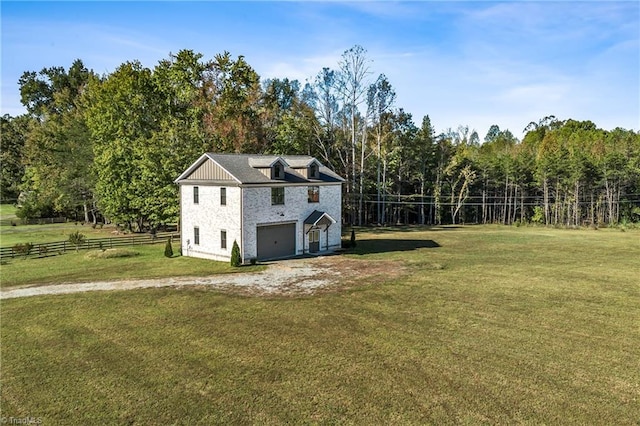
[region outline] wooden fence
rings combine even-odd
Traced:
[[[38,258],[46,257],[63,254],[70,251],[96,249],[107,249],[117,247],[122,247],[157,243],[164,242],[170,237],[174,240],[180,241],[180,233],[159,233],[154,236],[150,234],[142,235],[136,235],[129,237],[121,237],[90,239],[86,239],[77,247],[68,241],[63,241],[44,243],[35,243],[27,254],[16,251],[17,245],[10,247],[0,247],[0,260],[23,257]]]

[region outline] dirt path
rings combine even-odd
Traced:
[[[311,294],[339,283],[350,281],[355,277],[361,278],[372,277],[381,273],[386,276],[398,270],[389,266],[360,261],[328,256],[315,258],[295,259],[275,262],[269,265],[265,271],[254,273],[240,273],[216,275],[205,277],[180,277],[89,282],[48,285],[37,285],[9,288],[0,290],[0,300],[23,297],[74,293],[92,291],[125,290],[147,288],[197,286],[220,289],[224,289],[259,295]]]

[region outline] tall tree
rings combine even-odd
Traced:
[[[341,119],[339,104],[338,77],[336,71],[324,67],[316,76],[313,83],[307,83],[303,91],[302,98],[303,102],[311,108],[315,115],[316,120],[312,122],[315,145],[315,149],[324,163],[344,176],[348,176],[348,157],[344,152],[344,145],[339,133]]]
[[[259,107],[262,94],[259,76],[247,62],[243,56],[233,59],[230,53],[225,51],[221,54],[217,54],[212,62],[213,68],[211,90],[213,94],[213,110],[206,117],[207,128],[214,141],[214,150],[220,152],[263,152],[266,148],[262,125],[259,113]]]
[[[183,50],[158,64],[153,70],[144,67],[138,62],[127,63],[121,66],[103,82],[95,82],[90,88],[90,105],[87,118],[95,143],[97,180],[96,189],[100,203],[109,218],[140,230],[147,226],[153,227],[177,220],[179,206],[176,188],[173,181],[192,161],[210,146],[215,135],[211,136],[205,127],[205,118],[211,111],[211,90],[213,66],[210,62],[201,62],[202,55],[189,50]]]
[[[373,84],[369,86],[367,97],[368,114],[371,119],[376,142],[376,175],[377,179],[376,183],[377,199],[377,217],[380,222],[383,210],[382,199],[381,173],[382,169],[382,142],[384,137],[388,131],[389,127],[384,125],[384,116],[390,112],[395,102],[396,94],[393,88],[385,75],[381,74]]]
[[[85,123],[83,94],[90,79],[95,78],[94,74],[86,69],[81,60],[75,60],[67,72],[63,67],[46,68],[39,72],[25,72],[20,80],[22,101],[33,118],[25,141],[24,162],[26,173],[22,189],[30,194],[28,199],[42,205],[51,205],[58,213],[73,214],[79,210],[83,211],[85,221],[96,220],[93,195],[94,178],[91,169],[93,158],[91,140]]]
[[[435,137],[435,130],[433,129],[429,115],[423,116],[422,124],[416,135],[416,141],[414,145],[414,157],[416,161],[415,166],[415,175],[418,181],[420,200],[420,207],[419,220],[421,224],[427,223],[427,216],[425,206],[425,201],[428,187],[433,185],[428,181],[433,177],[432,170],[436,166],[434,161],[435,157],[434,149]]]
[[[87,122],[94,140],[95,166],[97,174],[96,191],[100,207],[108,218],[118,223],[125,224],[130,228],[135,224],[139,231],[148,218],[144,209],[145,200],[147,196],[144,180],[150,178],[142,172],[147,169],[142,166],[143,156],[148,147],[154,132],[160,128],[157,117],[162,117],[161,111],[162,99],[157,92],[152,76],[152,71],[137,62],[127,62],[119,67],[103,81],[93,81],[89,88],[89,99],[90,105],[87,111]]]
[[[357,136],[358,124],[357,120],[361,115],[359,109],[360,106],[365,100],[368,88],[367,79],[371,73],[369,67],[369,60],[366,55],[366,50],[361,46],[357,45],[343,52],[341,61],[339,62],[340,72],[340,84],[339,85],[344,104],[344,111],[349,118],[349,122],[351,154],[350,158],[351,166],[351,172],[348,178],[348,186],[353,197],[356,191],[357,171],[358,170],[356,153],[357,149]],[[356,209],[352,208],[353,215],[351,219],[352,223],[356,222]],[[366,137],[366,120],[362,122],[362,130]],[[358,215],[358,222],[361,222],[361,213],[359,210]],[[361,150],[365,149],[366,143],[362,143]]]
[[[313,130],[315,117],[311,108],[301,98],[300,85],[298,81],[286,79],[270,79],[264,82],[264,86],[261,113],[261,119],[264,130],[267,148],[269,152],[280,154],[311,154],[313,141]]]
[[[396,206],[392,211],[392,218],[395,223],[408,223],[408,211],[407,206],[401,203],[403,195],[409,194],[413,192],[408,184],[416,162],[414,145],[418,130],[413,121],[411,114],[399,109],[393,115],[393,128],[390,142],[391,148],[389,155],[389,159],[391,171],[395,179],[394,185],[395,189]]]
[[[0,174],[1,178],[0,183],[0,197],[3,202],[16,202],[20,191],[19,187],[24,175],[24,166],[23,157],[25,142],[29,127],[30,118],[26,115],[19,116],[14,118],[8,115],[3,115],[0,119],[1,126],[0,131],[1,136],[0,143]]]

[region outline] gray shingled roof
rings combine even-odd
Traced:
[[[334,172],[321,164],[318,160],[311,156],[294,155],[292,156],[285,155],[281,156],[253,154],[230,154],[206,153],[206,157],[218,164],[234,177],[242,184],[271,184],[279,182],[298,183],[309,183],[318,182],[337,183],[345,180]],[[278,157],[284,160],[288,165],[302,168],[306,167],[315,160],[321,165],[319,169],[320,175],[320,179],[308,179],[295,171],[293,167],[285,167],[285,180],[273,180],[261,173],[257,168],[260,167],[269,167]],[[186,177],[184,172],[176,182],[179,182]],[[194,163],[190,169],[197,164]]]
[[[305,224],[314,225],[314,226],[318,224],[322,218],[326,218],[327,221],[334,223],[336,223],[335,219],[334,219],[329,215],[325,212],[316,210],[314,210],[304,221]]]
[[[265,155],[260,156],[249,156],[248,162],[251,167],[258,167],[263,168],[271,167],[277,160],[282,157],[277,156]]]
[[[286,158],[286,162],[288,163],[290,167],[295,168],[304,168],[309,167],[311,163],[315,161],[319,164],[322,164],[318,160],[313,157],[309,156],[301,156],[295,155],[297,156],[285,156],[281,158]]]

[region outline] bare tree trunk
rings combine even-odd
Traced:
[[[615,219],[616,223],[619,223],[620,219],[620,203],[621,187],[620,182],[617,182],[617,187],[615,205],[615,210],[616,214]]]
[[[549,202],[549,191],[547,178],[545,177],[543,180],[543,203],[544,207],[545,225],[549,225],[550,221]]]
[[[363,132],[361,144],[360,166],[359,187],[358,217],[358,225],[362,226],[363,201],[364,181],[365,153],[367,133],[366,124],[366,119],[362,131]]]
[[[85,199],[83,203],[84,221],[85,223],[89,223],[90,222],[89,217],[89,211],[88,207],[87,202]]]
[[[614,193],[613,189],[609,183],[608,178],[605,178],[605,192],[606,190],[605,196],[607,204],[608,216],[608,221],[609,225],[614,224],[614,216],[615,218],[614,209]]]
[[[487,215],[486,194],[486,189],[487,183],[486,174],[483,182],[482,197],[482,220],[483,224],[487,224]]]
[[[520,222],[523,223],[524,223],[525,219],[525,215],[524,200],[525,192],[523,188],[520,192]]]
[[[401,202],[402,182],[402,172],[400,166],[398,169],[398,183],[397,200],[398,204],[397,211],[396,223],[399,225],[401,221],[401,212],[402,206]]]
[[[381,216],[382,216],[381,201],[381,136],[380,131],[378,131],[377,138],[377,219],[378,223],[383,223]]]
[[[425,208],[425,183],[424,172],[421,178],[420,189],[421,196],[420,201],[420,224],[423,225],[426,223],[425,216],[426,215]]]
[[[556,198],[553,203],[555,212],[554,213],[554,225],[558,224],[560,219],[560,181],[556,179]]]
[[[515,223],[516,219],[517,209],[517,202],[518,186],[516,183],[514,186],[513,196],[512,201],[510,201],[511,206],[512,204],[512,215],[510,219],[510,223]]]
[[[503,217],[502,221],[506,226],[507,222],[509,213],[507,208],[508,204],[509,196],[509,180],[508,173],[505,177],[505,191],[504,200]]]
[[[355,112],[356,111],[352,110],[351,117],[351,151],[352,173],[352,178],[351,182],[352,186],[352,194],[355,195],[356,193],[356,169],[357,171],[356,162],[356,140],[355,117]],[[355,217],[357,213],[355,208],[352,208],[352,223],[356,223],[356,217]],[[354,104],[354,110],[355,108],[355,102]]]
[[[434,190],[434,197],[435,219],[435,223],[440,226],[441,223],[441,208],[440,203],[441,187],[441,183],[440,170],[438,170],[436,176],[436,184]]]
[[[381,221],[383,225],[384,224],[386,223],[386,181],[387,163],[386,159],[383,159],[383,165],[382,186],[382,206],[381,204],[382,217]]]
[[[580,181],[576,180],[575,185],[575,197],[574,214],[574,218],[575,226],[579,226],[580,224],[580,220],[581,214],[579,204],[579,182]]]

